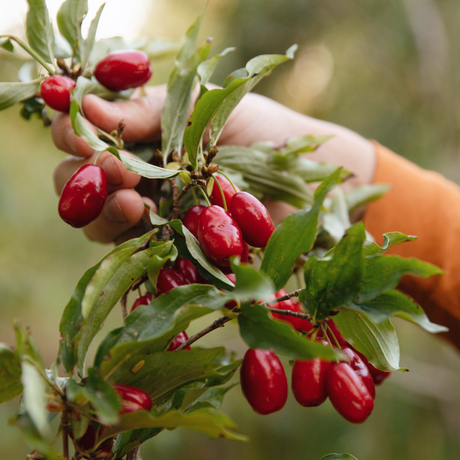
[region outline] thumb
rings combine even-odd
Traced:
[[[94,95],[88,95],[83,98],[83,109],[86,117],[91,123],[108,133],[117,129],[120,121],[124,119],[125,125],[123,133],[123,139],[127,142],[148,142],[161,138],[161,114],[166,94],[166,86],[161,86],[145,88],[148,90],[148,95],[144,97],[138,97],[124,101],[118,102],[112,102],[106,101]]]

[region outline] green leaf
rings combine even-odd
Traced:
[[[321,216],[323,229],[327,232],[336,243],[340,241],[347,230],[351,225],[345,196],[341,188],[337,187],[334,191],[331,197],[325,199],[325,207],[328,208],[328,212],[324,212]],[[334,248],[329,252],[333,253],[336,249]]]
[[[105,425],[110,425],[118,422],[118,411],[120,408],[120,401],[113,387],[106,382],[106,381],[96,374],[91,367],[88,371],[88,377],[83,384],[77,384],[73,379],[69,380],[66,395],[69,400],[79,405],[89,402],[95,410],[98,420]]]
[[[227,97],[219,107],[214,117],[210,126],[210,145],[216,145],[222,131],[228,118],[233,110],[243,97],[254,88],[259,81],[266,76],[276,67],[280,64],[289,60],[293,59],[293,55],[298,45],[295,45],[287,50],[286,55],[260,55],[250,60],[246,65],[247,77],[243,78],[244,84],[240,86]],[[234,80],[229,86],[235,85],[238,80]]]
[[[242,264],[236,259],[234,257],[230,264],[233,272],[236,276],[236,286],[232,293],[233,296],[242,302],[250,300],[267,300],[275,291],[272,281],[262,272],[248,265]]]
[[[391,232],[383,235],[384,241],[382,247],[374,242],[367,240],[365,241],[364,246],[365,256],[382,255],[387,250],[391,247],[396,244],[400,244],[404,242],[412,241],[417,239],[417,237],[408,235],[398,232]]]
[[[185,238],[186,246],[190,254],[196,262],[214,277],[221,281],[226,286],[233,288],[233,283],[231,283],[221,270],[209,261],[203,252],[198,242],[192,233],[183,225],[181,220],[168,221],[162,218],[152,211],[149,214],[151,223],[156,226],[169,225],[178,233]]]
[[[208,56],[210,48],[210,41],[208,40],[195,51],[196,41],[204,11],[206,4],[201,13],[184,35],[182,47],[176,59],[174,68],[170,75],[167,85],[167,94],[161,118],[162,134],[162,152],[166,163],[169,154],[174,151],[181,152],[183,136],[189,114],[191,102],[191,94],[197,74],[198,65],[205,60]]]
[[[33,97],[24,101],[21,110],[20,114],[24,119],[29,120],[33,114],[37,114],[38,118],[42,118],[42,113],[44,105],[41,101],[40,103],[37,97]]]
[[[153,300],[150,305],[140,306],[126,318],[125,326],[112,332],[101,344],[95,358],[95,368],[100,367],[102,377],[109,378],[115,372],[130,372],[132,368],[125,363],[133,356],[137,356],[144,350],[151,352],[164,350],[176,335],[187,328],[192,320],[199,318],[223,307],[233,297],[227,293],[222,292],[213,286],[194,284],[175,288]],[[135,364],[141,360],[139,358]]]
[[[300,292],[299,299],[306,310],[317,320],[326,318],[332,310],[347,304],[357,297],[361,287],[365,261],[362,247],[365,236],[364,225],[362,221],[350,228],[336,247],[332,260],[319,260],[315,257],[310,257],[304,268],[304,273],[306,288]]]
[[[118,383],[135,387],[143,390],[148,393],[154,403],[172,394],[180,388],[194,382],[205,382],[210,379],[214,385],[227,382],[233,375],[242,362],[238,361],[227,367],[221,368],[220,364],[215,363],[216,358],[225,353],[224,348],[202,349],[195,349],[176,352],[165,351],[152,353],[148,352],[132,357],[126,361],[126,367],[131,370],[140,361],[144,362],[143,366],[136,372],[126,371],[124,367],[120,367],[109,376],[105,376],[109,383]]]
[[[27,0],[29,7],[26,19],[26,31],[28,40],[30,47],[34,50],[48,63],[54,63],[54,34],[53,27],[50,20],[48,11],[45,0]]]
[[[198,66],[197,71],[200,80],[200,84],[203,86],[207,84],[219,62],[221,58],[225,56],[229,53],[235,51],[236,48],[230,47],[225,49],[219,54],[212,56],[204,61]]]
[[[292,137],[288,139],[285,145],[278,149],[272,151],[279,156],[288,157],[293,156],[297,156],[303,153],[308,153],[314,151],[321,145],[325,142],[334,136],[328,135],[306,135],[304,136],[298,136]],[[335,171],[335,167],[331,173]]]
[[[149,164],[138,158],[130,157],[120,154],[119,158],[123,163],[127,170],[133,172],[149,179],[165,179],[172,178],[178,176],[180,171],[176,170],[176,171],[159,167],[154,165]]]
[[[18,102],[26,100],[34,96],[40,89],[40,85],[42,80],[42,78],[23,83],[0,83],[0,110],[3,110],[14,105]]]
[[[0,404],[16,397],[22,392],[21,373],[21,366],[19,357],[16,353],[3,343],[0,343]]]
[[[82,106],[82,101],[83,97],[87,94],[93,94],[105,98],[114,98],[116,93],[112,92],[93,79],[89,79],[82,76],[79,76],[76,82],[76,86],[72,93],[72,99],[78,103],[78,109],[80,110]],[[74,104],[74,110],[76,110],[76,106]]]
[[[189,413],[204,407],[212,407],[216,409],[220,408],[223,402],[223,399],[227,392],[239,384],[238,382],[232,384],[225,387],[220,387],[204,388],[197,390],[191,390],[187,395],[183,402],[183,410],[187,413]],[[191,399],[194,399],[196,403],[189,405]],[[197,397],[195,399],[195,394]]]
[[[88,11],[88,0],[66,0],[59,9],[57,16],[57,23],[60,32],[68,42],[73,49],[75,47],[76,57],[79,61],[83,53],[84,47],[84,43],[81,32],[81,24]],[[75,46],[78,39],[78,46]]]
[[[82,54],[81,61],[82,69],[85,69],[90,55],[94,45],[97,29],[101,15],[105,6],[104,2],[100,7],[91,23],[86,40],[84,42],[84,48]]]
[[[308,360],[317,357],[332,361],[338,357],[338,354],[330,348],[326,347],[320,343],[311,341],[299,335],[286,323],[274,320],[269,317],[268,312],[265,308],[257,304],[252,306],[243,303],[241,312],[238,316],[238,321],[240,328],[240,334],[243,339],[250,348],[254,348],[271,349],[282,356],[286,356],[292,359],[299,359]]]
[[[373,299],[383,292],[395,288],[403,276],[409,274],[427,278],[433,275],[439,275],[444,273],[441,269],[433,265],[414,258],[404,258],[397,256],[383,255],[385,256],[375,256],[368,258],[364,276],[363,283],[359,297],[361,301]]]
[[[172,429],[181,427],[201,431],[207,434],[212,438],[217,438],[224,437],[228,439],[244,441],[248,438],[231,431],[235,429],[235,424],[224,414],[212,409],[201,409],[189,414],[184,414],[178,411],[170,411],[165,414],[155,418],[146,412],[141,411],[123,415],[119,424],[113,427],[108,427],[98,441],[98,446],[105,440],[118,434],[131,429],[148,428],[161,428]]]
[[[356,187],[346,194],[346,199],[349,211],[351,211],[359,206],[367,204],[373,201],[377,200],[387,193],[391,188],[391,184],[373,184],[369,185],[365,185]]]
[[[99,263],[87,270],[83,276],[79,281],[63,313],[60,324],[60,330],[61,336],[59,356],[60,361],[66,371],[71,374],[73,368],[77,361],[76,346],[80,336],[80,331],[83,324],[83,318],[81,306],[87,286],[103,261],[110,256],[131,247],[138,249],[151,237],[152,233],[147,233],[141,237],[129,240],[114,249],[105,256]]]
[[[358,460],[357,458],[350,454],[343,453],[339,454],[337,453],[333,453],[322,457],[321,460]]]
[[[371,364],[383,371],[389,371],[400,370],[399,364],[400,354],[399,344],[396,332],[389,319],[379,324],[375,324],[365,315],[353,311],[345,310],[341,310],[339,314],[334,317],[334,321],[345,339],[355,348],[366,356]]]
[[[383,293],[371,300],[359,302],[354,302],[348,305],[347,308],[363,313],[375,323],[378,324],[384,322],[394,315],[417,324],[427,331],[433,333],[446,332],[449,328],[432,323],[428,318],[421,307],[412,299],[397,290],[391,290]]]
[[[72,100],[70,108],[70,116],[72,127],[76,135],[83,138],[88,144],[92,148],[97,151],[102,151],[106,150],[109,146],[108,144],[101,140],[97,136],[84,121],[84,119],[80,112],[80,107],[76,100]]]
[[[4,38],[0,38],[0,46],[3,50],[4,49],[9,52],[14,52],[14,47],[12,41],[7,37],[2,37]]]
[[[46,393],[47,387],[36,367],[25,359],[21,364],[22,375],[21,376],[21,380],[23,387],[23,398],[24,408],[40,434],[44,436],[48,433],[49,429],[48,427],[46,405]]]
[[[325,179],[315,192],[315,201],[312,207],[308,210],[301,210],[290,215],[276,228],[267,245],[262,263],[261,268],[274,282],[276,290],[282,289],[291,276],[293,264],[300,254],[308,252],[312,247],[315,240],[318,224],[318,216],[322,206],[322,203],[326,195],[339,180],[340,168],[333,174]]]
[[[134,448],[162,432],[164,428],[147,428],[145,429],[140,429],[128,431],[121,433],[117,436],[115,446],[116,458],[122,458]]]

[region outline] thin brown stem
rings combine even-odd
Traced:
[[[297,289],[299,290],[296,290],[283,296],[270,301],[263,302],[262,305],[266,307],[273,304],[278,303],[282,301],[288,300],[294,297],[298,297],[301,290],[302,289]]]
[[[280,310],[275,308],[271,308],[263,304],[262,304],[267,310],[273,313],[279,314],[287,316],[291,316],[302,319],[306,319],[310,321],[311,321],[311,317],[308,313],[296,312],[289,310]]]
[[[193,187],[193,184],[188,184],[183,187],[180,193],[177,193],[178,189],[177,185],[174,180],[175,179],[171,179],[172,183],[174,182],[173,189],[173,210],[171,218],[171,220],[173,220],[177,219],[180,213],[180,206],[181,200],[185,194],[186,193]]]
[[[61,419],[62,434],[63,446],[63,452],[64,460],[69,460],[69,453],[68,432],[68,412],[69,411],[65,410],[62,412]]]
[[[123,320],[124,322],[127,316],[127,298],[129,291],[128,289],[122,296],[120,300],[121,307],[122,311]]]
[[[138,446],[133,449],[127,454],[126,460],[139,460],[140,456],[140,446]]]
[[[212,324],[196,334],[192,336],[185,342],[174,351],[179,351],[185,349],[193,343],[198,340],[202,337],[211,332],[219,328],[224,326],[229,320],[233,319],[227,316],[222,316],[213,322]]]

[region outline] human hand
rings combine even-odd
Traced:
[[[255,94],[247,94],[231,115],[219,140],[219,144],[249,145],[258,141],[271,141],[280,146],[289,137],[309,134],[320,135],[330,134],[335,136],[308,156],[312,160],[328,162],[345,168],[355,175],[348,182],[348,187],[372,183],[375,166],[375,154],[373,145],[361,136],[347,129],[331,123],[314,119],[298,113],[268,98]],[[119,160],[109,153],[104,151],[97,163],[106,171],[109,187],[109,195],[101,215],[83,230],[90,239],[105,243],[113,241],[118,243],[141,232],[138,226],[147,202],[155,212],[156,206],[149,198],[143,197],[133,189],[140,181],[140,177],[127,171]],[[148,94],[144,97],[137,97],[121,102],[109,102],[92,95],[84,96],[83,109],[88,123],[94,131],[94,125],[108,133],[117,128],[119,121],[123,119],[126,127],[123,132],[124,142],[151,142],[161,138],[161,112],[166,94],[165,86],[147,87]],[[56,168],[54,178],[56,191],[58,195],[68,178],[82,165],[94,161],[93,151],[82,138],[77,137],[71,128],[69,115],[58,112],[53,120],[52,131],[53,140],[58,148],[72,155],[63,160]],[[270,203],[268,207],[275,221],[281,220],[294,209],[283,203]]]

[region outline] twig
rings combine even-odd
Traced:
[[[61,418],[62,434],[63,446],[63,450],[64,460],[69,460],[69,454],[68,433],[68,412],[69,411],[65,410],[62,413]]]
[[[185,349],[193,343],[198,340],[205,335],[213,331],[214,330],[224,326],[229,320],[233,319],[227,316],[222,316],[213,322],[212,324],[196,334],[192,336],[185,342],[174,351],[179,351]]]
[[[302,319],[306,319],[310,321],[311,321],[311,315],[307,313],[300,312],[296,312],[289,310],[279,310],[275,308],[271,308],[263,304],[262,304],[267,310],[273,313],[279,314],[287,316],[291,316]]]
[[[265,307],[267,307],[270,305],[281,302],[287,300],[291,299],[293,297],[298,297],[301,290],[302,289],[299,289],[294,291],[276,299],[270,301],[264,302],[261,304]],[[283,310],[278,310],[281,311]]]
[[[140,446],[138,446],[133,449],[127,454],[126,460],[139,460],[140,456]]]
[[[128,289],[122,296],[120,300],[121,307],[122,311],[123,320],[124,322],[127,316],[127,298],[129,291]]]
[[[174,185],[172,185],[173,191],[173,210],[171,218],[171,220],[173,220],[177,219],[180,213],[180,206],[181,200],[185,194],[186,193],[193,187],[193,184],[188,184],[183,187],[180,193],[177,193],[178,189],[177,185],[173,179],[170,180],[174,182]]]

